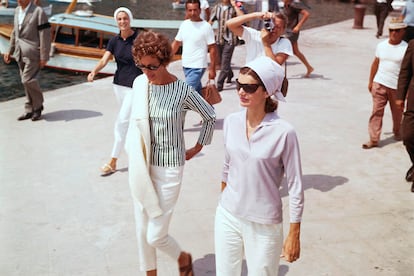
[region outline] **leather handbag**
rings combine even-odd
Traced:
[[[215,84],[215,81],[209,79],[206,84],[207,85],[202,88],[202,95],[205,100],[211,105],[217,104],[218,103],[222,101],[221,95],[220,94]]]

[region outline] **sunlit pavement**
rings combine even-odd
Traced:
[[[278,275],[414,275],[414,195],[404,177],[410,163],[402,143],[393,140],[390,113],[387,107],[379,149],[363,150],[360,145],[368,140],[367,124],[371,109],[371,97],[367,89],[370,66],[374,56],[375,46],[380,41],[375,38],[376,28],[374,16],[365,16],[363,30],[352,29],[353,20],[304,31],[300,34],[299,47],[315,69],[310,78],[302,78],[306,68],[294,57],[288,63],[289,92],[286,103],[280,103],[278,114],[294,125],[297,131],[301,149],[306,201],[301,234],[301,258],[293,264],[281,261]],[[44,93],[45,107],[42,120],[17,122],[16,118],[23,112],[23,98],[0,103],[0,275],[145,275],[138,272],[132,203],[127,180],[128,171],[125,153],[121,156],[117,172],[107,177],[100,177],[99,169],[109,158],[113,137],[113,125],[118,109],[111,87],[112,77]],[[225,86],[222,103],[215,106],[217,121],[213,143],[187,164],[181,193],[171,225],[171,235],[176,238],[185,250],[192,252],[196,276],[215,275],[214,258],[214,215],[219,195],[223,155],[222,134],[223,119],[228,114],[240,109],[234,84]],[[185,130],[187,146],[192,146],[196,142],[200,128],[198,115],[190,112],[187,116]],[[178,275],[177,263],[161,253],[159,257],[159,275]],[[238,46],[233,59],[235,73],[244,64],[245,46]],[[183,78],[180,61],[170,65],[170,71]],[[285,235],[288,230],[287,192],[283,187],[285,211]]]

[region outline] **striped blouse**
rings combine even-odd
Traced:
[[[198,144],[205,145],[210,144],[212,139],[215,121],[215,113],[213,107],[209,104],[190,86],[180,79],[165,85],[159,85],[149,84],[149,120],[151,136],[151,164],[156,166],[171,167],[182,166],[185,162],[185,152],[184,129],[185,115],[188,110],[192,110],[200,114],[203,120],[203,123],[198,140]]]

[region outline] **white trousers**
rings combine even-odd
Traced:
[[[235,217],[219,205],[216,210],[215,225],[215,246],[216,276],[234,276],[241,275],[243,255],[245,255],[249,276],[277,276],[278,272],[283,240],[283,224],[261,224]]]
[[[112,150],[111,157],[115,158],[119,158],[119,156],[124,145],[128,128],[130,113],[130,106],[128,100],[124,100],[132,94],[132,88],[124,86],[113,84],[113,88],[115,96],[119,105],[120,105],[120,109],[118,113],[114,128],[114,142]]]
[[[156,249],[161,250],[177,261],[182,250],[178,244],[168,233],[170,223],[174,208],[178,198],[181,186],[183,171],[184,166],[176,167],[166,167],[150,166],[150,174],[159,199],[160,206],[163,211],[162,215],[155,218],[149,218],[139,203],[134,201],[134,207],[138,248],[139,262],[141,271],[147,271],[157,269],[157,264]]]

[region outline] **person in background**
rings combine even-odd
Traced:
[[[407,42],[409,42],[413,37],[414,39],[414,1],[405,1],[405,5],[401,13],[400,18],[402,18],[407,25],[407,27],[404,38],[402,39]]]
[[[215,238],[216,272],[217,276],[228,276],[241,275],[244,254],[246,261],[249,275],[278,275],[278,269],[281,252],[287,262],[294,262],[300,258],[300,229],[304,203],[304,195],[299,146],[295,130],[289,123],[279,117],[276,112],[278,101],[285,101],[280,91],[285,72],[280,65],[267,56],[261,56],[242,67],[236,83],[241,106],[243,110],[229,115],[225,118],[223,130],[224,136],[224,149],[225,153],[222,177],[222,192],[216,212],[215,223]],[[290,224],[289,233],[283,243],[283,207],[280,189],[285,175],[289,196]]]
[[[271,0],[267,1],[269,2],[269,11],[275,12],[279,12],[280,10],[279,4],[279,0]]]
[[[402,139],[411,162],[411,166],[408,170],[405,177],[407,182],[412,182],[411,190],[414,194],[414,179],[413,175],[414,171],[414,81],[413,77],[414,67],[414,40],[410,40],[408,47],[403,58],[399,74],[396,98],[396,104],[402,113],[404,109],[405,104],[405,110],[402,122]]]
[[[185,5],[186,9],[186,20],[184,20],[180,26],[177,34],[172,44],[172,53],[175,54],[181,45],[182,47],[182,64],[186,81],[191,86],[199,93],[201,94],[202,85],[201,82],[202,77],[208,65],[207,54],[208,52],[210,56],[209,79],[215,80],[216,74],[216,47],[213,28],[209,23],[200,18],[200,0],[187,0]]]
[[[172,59],[172,51],[170,42],[166,36],[152,31],[140,33],[134,43],[132,52],[136,65],[143,70],[144,74],[136,78],[133,85],[133,92],[129,104],[132,108],[126,143],[129,165],[129,183],[134,201],[134,205],[140,269],[148,275],[157,275],[156,251],[160,250],[177,261],[181,275],[193,275],[192,266],[192,256],[187,252],[183,251],[176,241],[168,232],[175,205],[179,196],[182,180],[185,161],[191,159],[202,150],[203,146],[211,143],[215,121],[215,115],[213,107],[209,104],[190,86],[170,73],[166,68]],[[203,121],[198,139],[194,146],[185,150],[184,131],[185,116],[188,110],[196,111],[202,117]]]
[[[235,47],[238,43],[238,39],[236,35],[234,35],[226,25],[226,22],[230,19],[238,15],[242,15],[244,13],[239,9],[235,9],[231,4],[230,0],[222,0],[221,3],[216,4],[213,8],[211,18],[209,22],[212,25],[214,21],[218,21],[218,28],[216,34],[216,44],[221,63],[220,69],[221,69],[220,73],[217,80],[217,87],[218,91],[223,91],[224,82],[227,77],[227,83],[231,83],[233,78],[234,74],[231,67],[231,63],[232,57]]]
[[[34,121],[41,119],[41,114],[44,108],[43,106],[44,98],[38,80],[39,71],[48,63],[51,44],[51,35],[50,24],[47,16],[42,8],[36,5],[30,0],[18,0],[18,6],[15,10],[14,17],[14,26],[10,40],[10,46],[3,57],[5,63],[10,64],[12,54],[18,65],[20,72],[21,81],[24,87],[26,98],[24,114],[16,118],[20,121],[30,119]]]
[[[210,16],[211,12],[210,11],[209,2],[206,0],[200,0],[200,6],[201,10],[200,17],[204,20],[208,22],[210,20]]]
[[[307,70],[303,77],[309,77],[314,70],[304,55],[299,49],[298,41],[301,28],[310,16],[309,7],[305,6],[300,0],[283,0],[284,4],[283,13],[288,17],[287,24],[286,37],[292,42],[293,52],[305,66]]]
[[[131,23],[133,19],[132,13],[128,8],[120,7],[114,11],[114,18],[118,25],[120,33],[109,41],[104,54],[94,69],[88,74],[87,79],[89,82],[93,82],[95,76],[107,65],[110,60],[114,57],[117,65],[117,69],[114,76],[113,83],[113,88],[116,99],[120,107],[114,127],[114,143],[112,149],[111,157],[110,161],[101,167],[101,175],[106,176],[115,172],[117,167],[117,161],[125,142],[126,133],[128,128],[130,111],[127,105],[124,105],[124,100],[132,91],[132,86],[134,79],[142,73],[141,69],[136,68],[132,54],[132,47],[134,40],[139,32],[131,28]]]
[[[260,56],[268,56],[281,65],[284,64],[289,56],[293,55],[292,46],[289,40],[283,37],[285,30],[287,19],[282,13],[264,12],[253,12],[233,18],[227,21],[226,25],[233,33],[243,39],[248,50],[246,54],[246,62],[249,62]],[[267,20],[271,20],[272,29],[267,29],[265,28],[260,31],[250,27],[245,26],[245,24],[254,19]],[[239,9],[233,0],[230,1],[237,11]]]
[[[374,13],[376,17],[377,29],[376,38],[380,38],[381,37],[383,33],[383,29],[386,18],[388,15],[392,10],[392,5],[391,7],[392,0],[376,0],[374,8]]]
[[[389,39],[381,42],[377,45],[374,60],[371,65],[370,75],[369,79],[368,88],[372,96],[373,106],[371,115],[369,119],[368,128],[370,140],[362,145],[362,149],[370,149],[378,146],[382,129],[382,124],[385,106],[389,102],[392,115],[394,139],[400,142],[401,138],[400,128],[402,117],[402,110],[395,104],[397,86],[398,80],[398,76],[402,60],[407,47],[407,43],[401,39],[403,39],[405,29],[407,26],[403,21],[397,19],[390,22],[388,26],[389,30]]]

